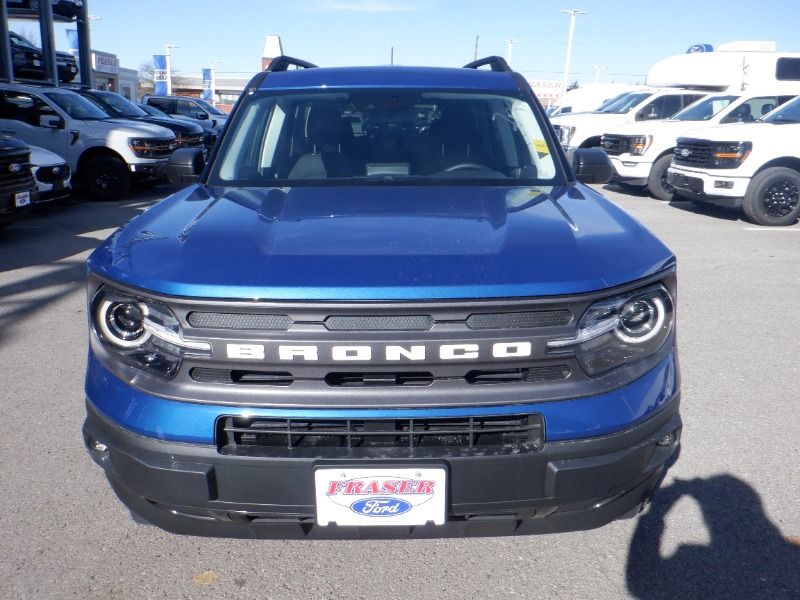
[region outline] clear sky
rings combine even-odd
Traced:
[[[266,34],[280,34],[285,53],[325,66],[389,64],[392,46],[395,64],[460,66],[473,58],[475,38],[479,35],[478,56],[496,54],[507,57],[507,39],[514,39],[512,66],[530,78],[560,79],[563,73],[569,18],[561,9],[578,8],[589,13],[576,18],[570,81],[593,82],[598,64],[601,82],[642,82],[650,65],[664,57],[684,52],[693,43],[719,43],[738,40],[774,40],[781,51],[800,51],[800,0],[657,0],[185,0],[85,0],[93,16],[91,35],[93,48],[117,54],[123,67],[136,68],[164,51],[163,44],[180,46],[172,50],[174,72],[194,75],[217,59],[217,76],[248,76],[258,71]],[[65,27],[57,25],[57,49],[66,49]],[[37,24],[29,23],[10,25],[38,37]]]

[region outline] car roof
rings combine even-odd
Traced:
[[[260,82],[259,89],[264,90],[333,89],[351,89],[355,87],[434,89],[462,89],[496,91],[518,91],[519,88],[511,73],[467,68],[402,67],[398,66],[385,66],[381,67],[350,67],[312,68],[274,72],[270,73]]]
[[[32,93],[54,92],[57,93],[76,93],[76,90],[62,87],[43,85],[33,85],[11,82],[0,82],[0,86],[4,89],[11,89],[20,91],[24,91]]]

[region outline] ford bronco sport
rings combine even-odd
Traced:
[[[675,338],[676,261],[671,251],[623,210],[580,182],[607,182],[612,169],[602,149],[579,149],[573,171],[528,83],[496,56],[457,69],[394,67],[322,68],[283,56],[250,81],[205,168],[198,149],[177,149],[167,169],[171,179],[197,182],[161,202],[113,234],[89,258],[90,349],[86,382],[85,444],[135,518],[177,533],[214,536],[335,538],[519,534],[588,529],[639,511],[655,491],[680,448],[679,375]]]

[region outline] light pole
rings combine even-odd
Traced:
[[[575,23],[575,19],[577,15],[589,14],[588,13],[579,9],[566,9],[559,11],[570,16],[570,20],[567,45],[566,56],[562,87],[562,96],[567,90],[573,39]]]
[[[600,79],[600,72],[607,67],[605,65],[601,65],[595,64],[593,67],[595,71],[595,83],[599,83]]]
[[[166,65],[166,90],[168,96],[172,94],[171,67],[171,49],[180,47],[176,45],[166,44],[164,46],[166,50],[165,61]]]
[[[507,62],[510,66],[512,62],[512,54],[513,44],[518,42],[518,40],[512,39],[508,39],[503,41],[507,44]]]

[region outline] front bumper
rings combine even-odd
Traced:
[[[146,179],[161,179],[165,174],[168,161],[166,158],[162,160],[151,160],[144,162],[139,162],[131,163],[129,167],[132,177],[137,180]]]
[[[542,447],[530,452],[471,452],[454,450],[417,458],[388,451],[378,456],[331,459],[324,449],[295,456],[248,456],[220,454],[215,444],[177,442],[140,435],[117,425],[88,400],[84,436],[90,455],[104,470],[115,492],[134,514],[173,533],[210,536],[296,538],[438,537],[543,533],[589,529],[636,512],[646,503],[679,453],[680,436],[679,393],[675,388],[648,417],[613,433],[587,438],[556,441],[548,434]],[[319,526],[315,524],[314,469],[331,465],[353,467],[444,467],[447,475],[447,522],[442,526],[393,527],[355,527]],[[623,404],[632,400],[623,391],[617,401]]]
[[[680,193],[696,199],[706,199],[711,202],[727,206],[736,207],[741,205],[741,199],[745,196],[751,177],[736,177],[727,175],[722,171],[710,172],[671,166],[668,171],[668,182]]]
[[[630,156],[608,156],[615,171],[615,180],[625,182],[634,185],[645,185],[649,177],[652,166],[652,162],[642,162],[631,160]]]

